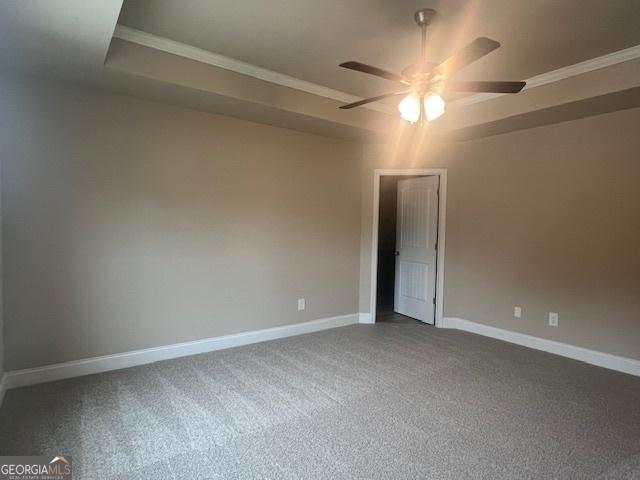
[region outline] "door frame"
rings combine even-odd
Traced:
[[[439,176],[439,183],[438,225],[437,242],[438,246],[436,264],[436,294],[435,327],[443,327],[444,287],[445,234],[446,222],[447,176],[447,169],[439,168],[422,168],[420,169],[375,169],[373,183],[373,219],[372,223],[370,301],[371,323],[376,323],[377,285],[378,263],[378,243],[379,209],[380,179],[383,176]]]

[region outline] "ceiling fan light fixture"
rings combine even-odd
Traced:
[[[420,96],[416,93],[411,93],[404,98],[398,105],[398,109],[402,118],[407,121],[411,123],[415,123],[419,121],[421,112],[421,100]]]
[[[433,92],[423,95],[414,92],[408,95],[399,103],[398,108],[401,117],[405,120],[411,123],[416,123],[420,122],[422,112],[420,107],[424,108],[424,118],[428,121],[433,121],[445,113],[445,102],[437,93]]]
[[[432,92],[425,96],[424,101],[424,109],[427,121],[432,121],[436,119],[445,113],[445,103],[441,96],[436,93]]]
[[[500,43],[485,37],[479,37],[456,53],[440,63],[430,62],[427,57],[427,28],[436,15],[435,10],[426,8],[416,12],[414,18],[421,31],[421,53],[419,62],[404,69],[400,75],[374,66],[355,61],[342,62],[339,66],[395,82],[403,87],[401,91],[395,91],[356,101],[339,107],[343,109],[350,109],[391,97],[406,95],[398,106],[401,117],[406,121],[423,124],[434,120],[445,113],[445,103],[441,96],[445,82],[447,92],[519,93],[527,83],[523,81],[449,81],[457,72],[500,47]]]

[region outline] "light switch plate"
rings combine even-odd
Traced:
[[[517,306],[515,307],[514,308],[514,317],[517,318],[522,318],[522,308],[518,306]]]
[[[303,298],[299,298],[298,301],[298,310],[300,311],[305,310],[306,306],[306,300]]]
[[[559,320],[559,316],[558,313],[554,312],[550,312],[549,315],[549,325],[554,327],[558,327]]]

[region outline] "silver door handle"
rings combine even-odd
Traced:
[[[399,251],[395,251],[394,254],[395,256],[399,256],[400,251],[399,253]]]

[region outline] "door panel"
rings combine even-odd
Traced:
[[[394,311],[431,324],[435,323],[436,252],[438,215],[438,192],[439,176],[431,176],[398,181],[397,214],[397,232],[396,237],[397,249],[394,306]]]

